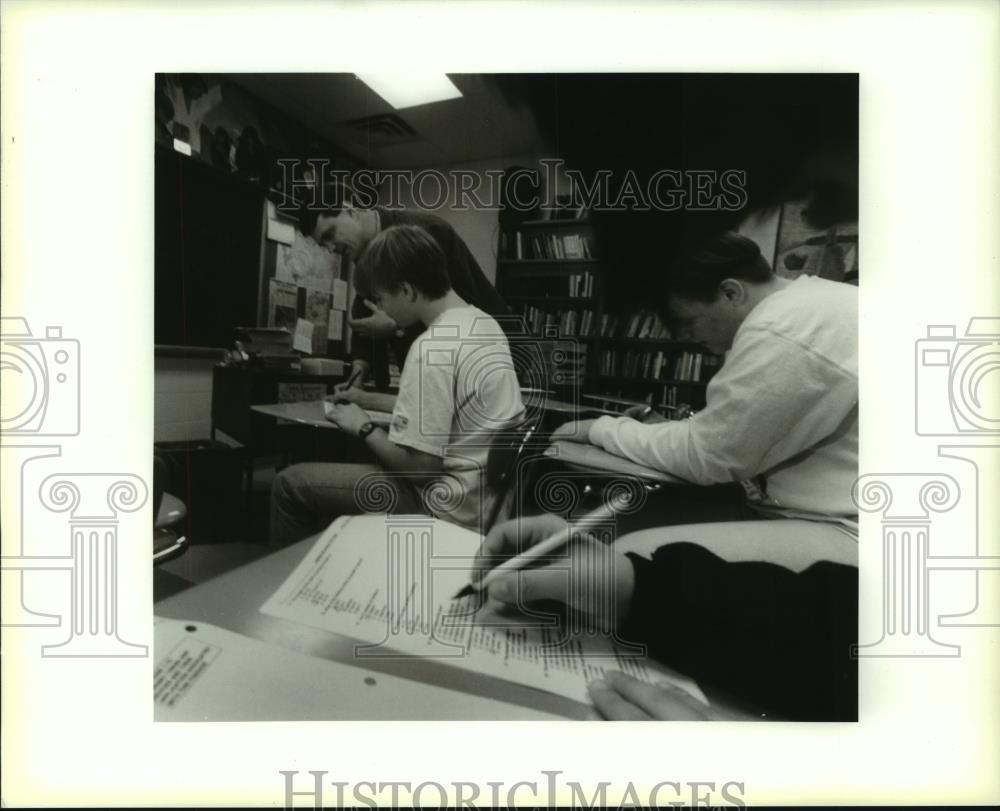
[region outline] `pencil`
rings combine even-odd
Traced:
[[[593,511],[577,521],[567,524],[565,528],[514,557],[510,558],[493,569],[479,581],[471,582],[454,595],[453,599],[458,599],[488,588],[490,584],[499,578],[518,570],[525,568],[534,561],[557,550],[571,541],[574,534],[587,529],[593,524],[603,522],[628,506],[631,499],[627,492],[619,496],[616,496],[608,503]]]

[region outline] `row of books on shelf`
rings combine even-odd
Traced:
[[[715,356],[686,351],[676,355],[670,352],[656,351],[603,351],[600,356],[599,374],[609,376],[633,377],[654,380],[664,380],[668,379],[690,382],[706,382],[721,364],[721,359]]]
[[[594,274],[590,272],[572,274],[568,278],[568,295],[571,297],[592,297],[594,293]]]
[[[604,337],[621,337],[637,339],[666,340],[672,337],[670,331],[660,318],[654,311],[641,310],[628,316],[606,314],[602,315],[600,334]]]
[[[533,259],[557,260],[570,259],[590,259],[594,257],[589,236],[573,233],[561,234],[551,233],[528,233],[516,231],[501,234],[500,252],[503,257],[516,260]]]
[[[531,334],[540,336],[554,333],[564,337],[585,337],[592,334],[595,312],[589,309],[580,311],[570,310],[555,312],[548,312],[532,305],[524,305],[521,314]]]

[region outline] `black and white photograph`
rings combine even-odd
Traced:
[[[154,452],[162,478],[157,487],[155,706],[158,720],[445,720],[524,719],[856,721],[857,715],[857,511],[850,494],[858,473],[858,273],[819,259],[789,277],[791,221],[832,241],[851,231],[858,246],[858,76],[854,74],[434,74],[386,77],[340,74],[156,75],[156,94],[174,102],[173,141],[155,144],[156,343]],[[293,327],[265,297],[294,282],[299,308]],[[256,677],[232,680],[247,659],[275,662]],[[234,158],[220,164],[212,145],[223,132]],[[339,311],[346,330],[331,338],[328,315]],[[238,150],[254,132],[252,172]]]
[[[982,803],[1000,794],[991,766],[999,741],[982,719],[995,716],[1000,593],[994,488],[1000,486],[997,278],[999,10],[986,3],[686,3],[276,4],[125,7],[7,0],[3,5],[3,262],[2,381],[4,708],[5,806],[720,806],[948,801]]]

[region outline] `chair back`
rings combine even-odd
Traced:
[[[488,532],[509,510],[509,505],[517,500],[514,486],[516,482],[518,468],[540,427],[540,415],[534,415],[517,425],[496,434],[489,450],[486,466],[486,484],[488,489],[495,497],[485,523],[484,532]]]

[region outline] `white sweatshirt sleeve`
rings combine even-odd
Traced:
[[[608,451],[702,485],[747,480],[808,449],[830,436],[857,402],[857,377],[852,371],[839,366],[805,346],[763,328],[745,328],[741,330],[725,363],[708,385],[706,408],[688,420],[646,424],[627,418],[600,417],[590,428],[589,442]]]

